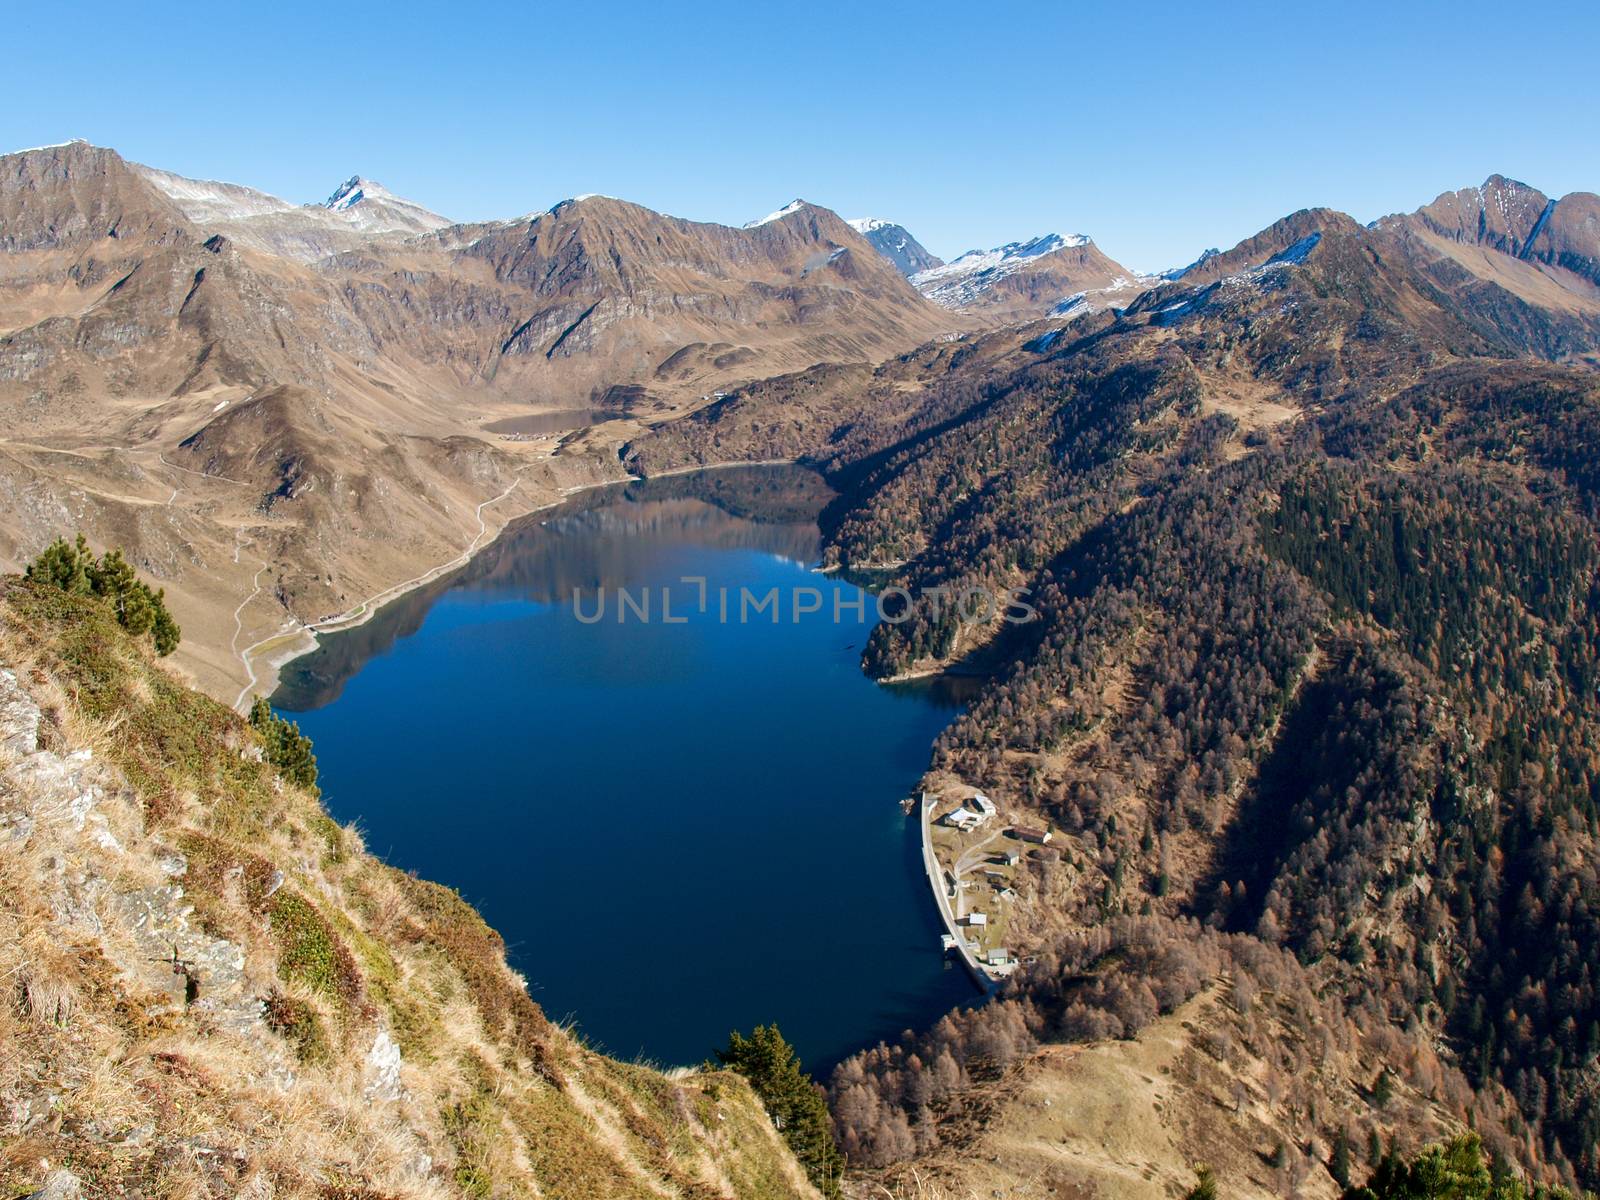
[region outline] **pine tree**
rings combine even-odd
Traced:
[[[1331,1176],[1342,1188],[1348,1188],[1351,1183],[1351,1155],[1348,1140],[1342,1132],[1335,1139],[1328,1170]]]
[[[87,564],[93,561],[83,534],[78,533],[75,545],[58,536],[26,570],[25,577],[32,581],[50,584],[72,594],[85,595],[91,594]]]
[[[1393,1079],[1390,1070],[1386,1066],[1380,1073],[1375,1082],[1372,1091],[1372,1100],[1374,1105],[1380,1109],[1386,1107],[1391,1101],[1394,1091]]]
[[[26,569],[25,576],[30,581],[52,585],[74,595],[96,596],[109,602],[120,625],[135,637],[151,634],[158,655],[167,656],[180,644],[181,631],[164,604],[164,590],[155,591],[139,579],[135,570],[119,549],[112,549],[96,560],[83,534],[79,532],[73,544],[58,536]]]
[[[315,792],[318,772],[312,741],[300,732],[297,724],[275,714],[266,698],[258,696],[253,702],[248,719],[260,738],[265,756],[287,781]]]
[[[835,1142],[831,1120],[822,1091],[803,1070],[794,1051],[775,1025],[758,1026],[747,1039],[735,1030],[727,1047],[716,1052],[719,1062],[747,1077],[774,1123],[816,1187],[831,1200],[837,1200],[842,1194],[838,1185],[844,1162]]]

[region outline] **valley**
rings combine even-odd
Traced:
[[[462,889],[507,941],[510,963],[529,978],[539,1004],[610,1054],[691,1065],[754,1014],[777,1021],[806,1063],[818,1068],[976,995],[964,975],[943,969],[923,878],[911,868],[916,836],[896,805],[921,772],[929,743],[957,712],[956,701],[932,685],[887,692],[861,676],[856,660],[871,619],[831,621],[834,593],[849,614],[858,589],[808,570],[818,551],[814,517],[830,493],[805,472],[755,467],[594,490],[516,524],[457,574],[417,590],[288,666],[273,702],[315,741],[329,812],[360,827],[390,863]],[[824,593],[815,615],[791,618],[719,616],[718,594],[812,587]],[[662,997],[647,1013],[633,999],[645,989]]]
[[[1326,207],[1297,211],[1181,270],[1133,272],[1084,235],[1041,235],[940,261],[903,226],[795,201],[744,227],[690,221],[596,194],[502,221],[453,222],[355,175],[318,206],[176,175],[79,141],[0,158],[0,557],[20,571],[63,533],[122,550],[183,626],[177,652],[158,664],[102,601],[15,578],[5,584],[6,751],[7,919],[30,947],[67,931],[79,955],[53,968],[87,1025],[52,1020],[26,987],[15,1035],[83,1078],[98,1053],[126,1120],[101,1129],[93,1090],[75,1084],[59,1118],[17,1069],[4,1082],[33,1163],[92,1142],[95,1178],[131,1179],[124,1125],[221,1147],[232,1110],[286,1124],[294,1087],[339,1134],[270,1169],[300,1195],[1184,1196],[1202,1162],[1230,1196],[1338,1196],[1384,1164],[1472,1131],[1501,1179],[1577,1195],[1600,1184],[1600,508],[1600,200],[1550,196],[1501,175],[1368,224]],[[1038,621],[975,623],[917,604],[900,620],[742,625],[583,619],[579,594],[691,581],[728,588],[1026,594]],[[734,1030],[775,1021],[825,1088],[831,1125],[776,1137],[773,1080],[820,1105],[804,1084],[696,1066]],[[170,963],[228,961],[221,1008],[159,1002],[130,896],[176,928]],[[265,1175],[266,1136],[248,1136],[233,1169],[141,1165],[217,1195]],[[283,727],[239,718],[263,694],[314,741],[321,774],[295,778]],[[379,1155],[360,1158],[372,1096],[394,1105]],[[201,1096],[205,1137],[164,1104]],[[217,1082],[225,1053],[251,1064],[244,1083]],[[938,949],[966,950],[986,997]]]

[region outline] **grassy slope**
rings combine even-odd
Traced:
[[[0,661],[41,711],[38,754],[0,750],[0,1084],[0,1192],[19,1195],[65,1164],[92,1194],[306,1196],[784,1197],[813,1195],[742,1078],[723,1072],[663,1073],[601,1057],[549,1022],[505,963],[502,941],[457,894],[379,863],[307,793],[287,786],[260,759],[250,728],[231,711],[184,686],[127,639],[100,605],[13,580],[0,584]],[[88,786],[98,798],[82,827],[56,799]],[[39,765],[70,764],[82,780],[63,791]],[[391,1042],[401,1053],[398,1074],[381,1064]],[[90,763],[61,756],[91,749]]]

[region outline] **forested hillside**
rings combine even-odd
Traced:
[[[1363,1103],[1316,1102],[1339,1085],[1305,1075],[1321,1055],[1258,1031],[1289,1082],[1268,1107],[1301,1106],[1297,1128],[1328,1140],[1420,1136],[1370,1095],[1380,1076],[1482,1131],[1492,1151],[1553,1182],[1600,1187],[1600,861],[1597,816],[1600,382],[1587,361],[1593,335],[1488,281],[1461,282],[1395,234],[1306,217],[1221,277],[1160,288],[1125,313],[940,346],[889,364],[852,391],[832,378],[791,377],[777,397],[754,388],[633,445],[630,461],[644,469],[735,454],[796,454],[821,466],[847,494],[830,514],[828,562],[847,569],[873,568],[904,587],[1027,587],[1043,619],[1029,626],[965,625],[951,610],[876,629],[862,664],[883,678],[962,662],[989,673],[980,696],[936,745],[930,778],[978,787],[1064,833],[1060,849],[1033,856],[1011,935],[1032,958],[995,1004],[844,1064],[834,1082],[835,1117],[858,1163],[926,1155],[966,1128],[961,1110],[1042,1043],[1126,1036],[1217,983],[1271,995],[1287,1026],[1351,1052]]]

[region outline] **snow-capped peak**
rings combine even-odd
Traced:
[[[920,273],[912,278],[913,283],[924,291],[945,281],[968,278],[986,272],[1009,273],[1028,261],[1064,248],[1080,247],[1089,244],[1090,238],[1079,234],[1063,236],[1052,233],[1023,242],[1013,242],[987,250],[971,250],[945,265]]]
[[[806,207],[806,203],[800,199],[796,199],[789,204],[778,210],[769,214],[758,220],[747,223],[744,228],[749,229],[756,228],[784,218],[802,210]]]
[[[859,233],[864,235],[876,231],[892,227],[896,223],[873,217],[848,219],[846,223]]]
[[[1065,249],[1090,245],[1091,238],[1078,234],[1064,236],[1052,233],[1023,242],[1013,242],[987,250],[971,250],[949,263],[919,272],[910,277],[910,282],[927,298],[944,307],[959,308],[971,303],[1000,280],[1046,255]]]
[[[1065,248],[1073,248],[1088,245],[1091,239],[1087,235],[1075,234],[1064,236],[1052,233],[1021,242],[1013,242],[987,250],[972,250],[962,255],[945,267],[935,269],[951,273],[983,270],[1041,256]]]
[[[323,207],[335,211],[347,210],[368,197],[387,197],[388,193],[382,186],[359,176],[353,176],[346,181],[324,202]]]

